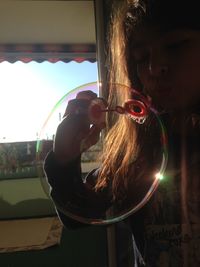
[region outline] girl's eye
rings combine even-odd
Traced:
[[[169,51],[175,52],[180,50],[180,49],[184,48],[187,43],[188,45],[189,40],[187,39],[182,39],[184,40],[180,40],[175,42],[170,43],[166,45],[166,49]]]
[[[149,54],[147,53],[138,53],[134,55],[134,60],[137,65],[139,64],[143,64],[147,62],[148,62],[149,58]]]

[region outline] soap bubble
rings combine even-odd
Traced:
[[[114,199],[113,194],[106,189],[99,193],[94,189],[97,181],[91,180],[91,176],[85,177],[84,174],[88,172],[93,172],[93,169],[99,168],[99,164],[97,160],[99,152],[101,154],[101,137],[99,143],[87,151],[82,156],[82,170],[83,174],[82,178],[78,177],[78,182],[66,178],[66,195],[65,200],[60,196],[54,197],[53,201],[58,211],[70,218],[83,223],[97,225],[105,225],[118,222],[126,218],[140,209],[146,204],[160,183],[164,176],[168,157],[167,144],[167,137],[164,125],[159,114],[155,109],[151,107],[150,102],[145,100],[144,96],[140,96],[140,94],[133,91],[132,96],[135,101],[129,100],[124,106],[108,107],[103,111],[108,112],[110,111],[119,113],[119,116],[126,116],[131,117],[136,126],[138,132],[145,133],[143,147],[141,147],[141,153],[145,151],[142,159],[138,157],[130,158],[130,161],[135,167],[131,174],[134,182],[127,199]],[[60,99],[53,108],[45,122],[41,130],[37,144],[37,149],[38,173],[45,192],[50,196],[50,187],[45,176],[43,169],[44,160],[46,156],[52,149],[54,137],[57,128],[62,119],[69,101],[75,98],[78,93],[84,91],[92,91],[98,95],[99,86],[96,82],[83,85],[69,92]],[[127,86],[115,85],[118,89],[122,90]],[[139,115],[142,119],[137,120],[137,112]]]

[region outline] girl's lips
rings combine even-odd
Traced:
[[[163,88],[162,86],[162,89],[160,88],[152,92],[151,96],[152,98],[153,103],[154,103],[156,107],[157,105],[167,109],[172,107],[177,104],[176,103],[175,96],[174,96],[172,88]]]
[[[172,88],[168,88],[160,87],[158,88],[153,90],[152,93],[152,95],[150,91],[150,95],[152,96],[152,98],[156,97],[157,98],[163,98],[161,97],[171,98],[172,94]]]

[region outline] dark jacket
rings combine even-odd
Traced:
[[[76,229],[82,227],[87,227],[92,222],[106,219],[106,211],[110,206],[111,200],[107,191],[106,190],[99,195],[94,193],[89,187],[93,181],[96,181],[98,173],[98,169],[91,171],[84,179],[82,176],[80,158],[72,162],[67,166],[62,166],[56,162],[52,150],[47,156],[45,160],[44,168],[48,182],[51,187],[51,195],[56,207],[58,215],[64,226],[70,229]],[[135,220],[130,221],[129,218],[115,224],[117,259],[119,267],[123,267],[134,266],[133,263],[136,261],[138,265],[135,266],[144,266],[143,263],[142,252],[144,248],[143,245],[143,224],[141,220],[142,216],[135,216]],[[136,231],[131,230],[136,227]],[[82,222],[80,219],[86,219]],[[86,223],[88,218],[88,224]]]

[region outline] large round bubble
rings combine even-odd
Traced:
[[[140,136],[142,144],[136,155],[130,158],[130,163],[132,167],[130,176],[132,181],[132,185],[127,192],[127,196],[121,199],[114,198],[111,192],[108,188],[99,192],[95,189],[96,180],[87,179],[93,177],[86,174],[92,172],[101,166],[98,160],[101,153],[103,138],[95,145],[82,154],[82,177],[78,187],[71,187],[70,196],[65,202],[62,198],[53,199],[58,211],[73,219],[83,223],[98,225],[105,225],[121,221],[137,211],[145,205],[159,185],[164,176],[167,162],[167,138],[165,128],[159,114],[151,105],[147,98],[140,94],[136,91],[132,90],[132,97],[122,105],[118,105],[115,107],[107,107],[101,112],[116,112],[120,116],[126,116],[135,123],[135,127]],[[41,130],[37,147],[38,171],[43,188],[49,197],[50,195],[50,187],[48,184],[43,171],[43,163],[46,156],[53,146],[53,140],[58,126],[62,119],[69,101],[75,98],[79,92],[90,90],[98,95],[98,83],[94,82],[78,87],[64,95],[55,105],[45,122]],[[115,85],[118,90],[125,90],[127,86]]]

